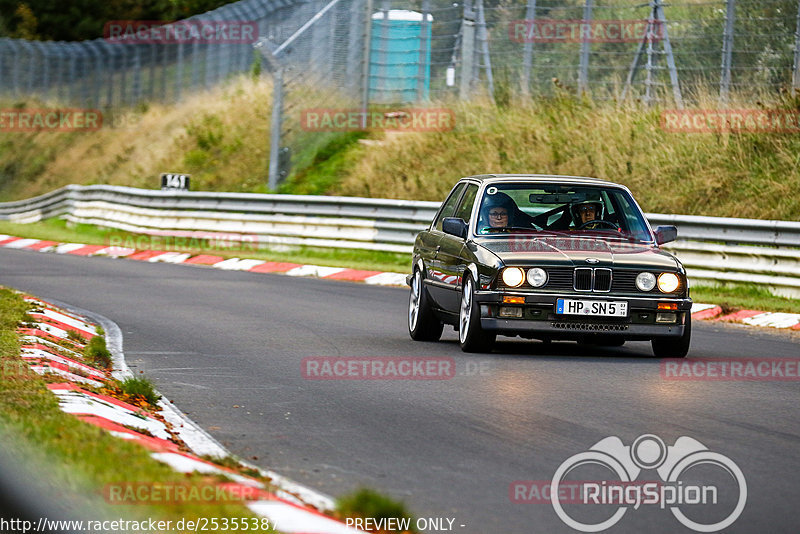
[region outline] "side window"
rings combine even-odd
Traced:
[[[452,216],[455,210],[456,204],[466,184],[462,183],[457,185],[445,201],[441,210],[436,218],[434,226],[437,231],[442,231],[442,223],[444,218]]]
[[[464,220],[468,223],[477,194],[478,190],[478,186],[474,184],[469,184],[465,193],[463,199],[455,213],[454,217],[458,217]]]

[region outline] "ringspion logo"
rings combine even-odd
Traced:
[[[725,455],[712,451],[695,439],[685,436],[679,437],[672,446],[667,446],[661,438],[652,434],[640,435],[630,446],[625,446],[620,438],[613,436],[601,440],[585,451],[571,456],[558,467],[553,477],[549,493],[553,508],[560,519],[570,527],[581,532],[599,532],[615,526],[629,510],[637,510],[642,506],[657,506],[662,509],[668,509],[681,524],[697,532],[717,532],[730,526],[742,514],[747,498],[747,486],[745,478],[739,466]],[[588,471],[609,473],[612,477],[589,483],[580,483],[581,493],[578,504],[570,506],[571,514],[564,506],[572,501],[563,500],[562,484],[576,484],[569,477]],[[628,484],[639,479],[643,473],[653,471],[657,474],[661,482]],[[701,507],[707,513],[700,518],[696,512]]]

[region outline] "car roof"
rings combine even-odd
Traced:
[[[501,182],[515,181],[526,182],[543,182],[541,183],[556,182],[589,185],[596,185],[613,186],[625,188],[623,185],[613,182],[596,178],[564,175],[524,174],[487,174],[483,175],[476,175],[463,178],[474,180],[481,182],[492,182],[496,181]]]

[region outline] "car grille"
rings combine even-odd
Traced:
[[[545,268],[548,275],[548,282],[540,289],[543,290],[564,293],[573,293],[592,292],[592,271],[594,271],[594,292],[634,293],[639,295],[658,294],[657,288],[648,293],[640,292],[635,285],[635,280],[640,270],[629,270],[602,268],[579,267],[575,268],[568,267]],[[526,283],[521,286],[513,289],[520,290],[533,290]],[[501,278],[498,282],[498,289],[512,289],[504,285]]]
[[[574,289],[578,291],[592,291],[592,275],[593,269],[589,268],[576,268],[574,271]]]
[[[610,291],[612,284],[612,270],[607,268],[596,268],[595,271],[594,290],[597,291],[607,292]]]

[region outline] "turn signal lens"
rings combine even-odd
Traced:
[[[658,287],[661,292],[666,293],[671,293],[676,291],[680,286],[680,279],[676,274],[672,273],[661,273],[658,278]]]
[[[525,275],[522,269],[517,267],[508,267],[503,270],[502,274],[502,278],[505,285],[509,287],[517,287],[521,285],[525,279]]]
[[[503,303],[510,304],[524,304],[525,302],[525,297],[519,296],[504,296],[503,299]]]
[[[661,302],[663,303],[658,303],[657,308],[659,310],[664,310],[677,311],[678,307],[678,303],[665,303]]]

